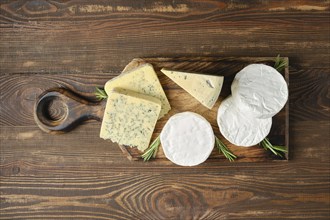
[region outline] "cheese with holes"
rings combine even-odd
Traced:
[[[137,147],[141,151],[147,149],[157,121],[161,110],[161,101],[155,98],[127,90],[116,88],[110,92],[108,97],[104,115],[101,128],[100,137],[104,139],[108,139],[119,144],[133,147]]]
[[[184,113],[179,113],[171,117],[167,122],[161,132],[160,137],[161,144],[165,155],[169,160],[178,165],[185,166],[194,166],[199,164],[205,161],[209,156],[214,148],[215,140],[214,134],[212,128],[210,124],[206,119],[199,115],[195,113],[189,112],[182,112]]]
[[[259,143],[267,136],[270,131],[272,123],[272,118],[263,119],[259,119],[252,116],[237,105],[234,102],[233,98],[230,96],[223,101],[222,101],[218,110],[217,121],[221,134],[230,142],[235,145],[247,147],[255,145]]]
[[[113,89],[117,87],[134,91],[135,92],[147,95],[154,98],[161,100],[161,110],[159,118],[163,117],[171,108],[168,100],[156,74],[151,64],[144,64],[126,72],[124,72],[120,75],[108,81],[105,85],[105,90],[109,95]]]
[[[273,116],[279,112],[284,106],[287,101],[288,97],[288,87],[286,82],[282,75],[278,71],[272,67],[262,64],[251,64],[246,67],[237,73],[231,86],[232,95],[236,105],[240,107],[244,111],[249,112],[253,117],[262,118],[269,118]]]
[[[184,72],[167,70],[165,69],[160,70],[172,80],[195,98],[202,104],[211,110],[218,98],[222,88],[224,77],[222,76],[215,76]]]

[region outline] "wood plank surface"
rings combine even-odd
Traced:
[[[330,215],[329,88],[330,62],[330,1],[294,0],[266,1],[262,0],[244,1],[215,0],[141,1],[124,0],[108,1],[47,1],[43,0],[21,1],[0,1],[0,219],[207,219],[329,219]],[[79,94],[91,97],[95,86],[102,86],[107,79],[117,75],[128,62],[136,57],[233,56],[275,57],[277,53],[290,58],[289,104],[290,108],[290,140],[291,160],[287,163],[218,163],[212,160],[193,168],[175,166],[169,162],[132,162],[122,158],[122,153],[116,145],[105,146],[103,140],[92,138],[98,135],[99,123],[89,122],[60,138],[44,133],[35,125],[32,112],[35,98],[47,84],[56,86],[63,85],[76,90],[84,85]]]

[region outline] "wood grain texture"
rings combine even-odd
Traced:
[[[101,72],[108,72],[120,66],[124,66],[132,59],[136,57],[167,56],[181,56],[196,53],[200,55],[253,56],[273,56],[278,53],[300,61],[300,65],[318,67],[329,66],[327,56],[329,45],[328,25],[329,21],[329,4],[325,1],[320,2],[308,1],[279,1],[266,3],[257,0],[248,4],[244,1],[179,1],[164,3],[157,1],[149,1],[142,3],[127,0],[106,2],[72,1],[63,2],[51,1],[33,1],[29,2],[19,1],[2,1],[1,6],[1,13],[0,22],[2,27],[0,47],[3,61],[2,70],[10,73],[43,71],[49,73],[59,72],[84,73],[96,71]],[[317,60],[313,55],[316,48],[319,52]],[[282,50],[289,46],[292,50]],[[296,55],[304,52],[304,56]]]
[[[3,214],[10,218],[18,218],[23,217],[28,219],[43,218],[66,218],[73,216],[77,218],[109,219],[107,218],[124,219],[211,219],[264,218],[279,219],[290,215],[296,212],[308,219],[318,218],[327,215],[328,209],[324,206],[329,198],[322,195],[322,191],[327,190],[328,179],[324,177],[315,182],[316,176],[311,172],[307,172],[300,177],[288,177],[284,174],[264,173],[257,173],[253,175],[211,173],[203,175],[203,183],[198,179],[200,175],[191,173],[181,174],[156,174],[152,175],[143,173],[117,173],[109,172],[105,175],[97,177],[82,177],[78,179],[66,178],[57,179],[44,177],[38,180],[39,184],[35,184],[36,179],[32,177],[21,177],[22,182],[13,184],[9,177],[3,178],[2,187],[11,195],[6,195],[3,204]],[[35,196],[27,196],[21,191],[16,191],[17,187],[30,191]],[[307,206],[297,206],[301,200],[309,203],[307,211]],[[26,212],[23,205],[17,205],[22,203],[29,206],[32,211]],[[305,182],[296,187],[293,186],[303,178]],[[267,200],[272,209],[263,205]],[[316,192],[312,198],[307,195],[312,192]],[[272,191],[264,191],[271,186]],[[320,173],[326,174],[326,170],[321,170]],[[255,179],[259,179],[260,183],[256,183]],[[286,181],[277,181],[284,178]],[[13,205],[17,206],[13,211]],[[313,212],[308,211],[313,208]]]
[[[0,219],[194,219],[326,219],[330,219],[330,179],[329,124],[330,26],[329,1],[297,0],[264,1],[260,0],[244,1],[216,0],[140,1],[125,0],[119,1],[46,1],[42,0],[22,1],[0,1]],[[99,125],[95,122],[89,122],[73,131],[72,135],[63,135],[60,140],[44,133],[33,123],[32,110],[36,96],[47,87],[66,86],[75,90],[85,86],[79,93],[90,98],[95,86],[101,86],[110,78],[118,74],[131,59],[136,57],[225,56],[257,56],[272,57],[278,54],[290,57],[290,136],[291,160],[287,163],[219,163],[211,161],[193,168],[178,167],[167,162],[155,163],[131,162],[122,159],[122,152],[114,145],[105,146],[103,141],[94,139],[98,134]],[[56,78],[59,73],[62,77]]]

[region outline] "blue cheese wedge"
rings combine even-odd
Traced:
[[[203,162],[208,158],[212,151],[215,143],[215,139],[212,127],[208,121],[200,115],[192,112],[184,112],[173,115],[167,122],[161,132],[160,137],[161,144],[165,155],[169,160],[178,165],[185,166],[194,166],[199,164]]]
[[[125,145],[138,148],[138,150],[143,151],[148,148],[150,140],[152,135],[158,118],[161,111],[161,103],[158,99],[131,91],[117,88],[116,88],[107,94],[109,94],[100,132],[100,137],[104,139],[108,139],[121,145]]]
[[[156,74],[151,64],[146,63],[141,65],[137,67],[124,72],[118,76],[108,81],[105,85],[105,90],[109,95],[114,88],[121,88],[133,91],[139,93],[147,95],[147,99],[149,97],[158,99],[161,103],[161,111],[159,115],[159,118],[163,117],[171,108],[168,100]]]
[[[220,105],[218,110],[217,121],[221,133],[227,140],[233,144],[238,146],[249,147],[255,145],[259,143],[267,136],[270,131],[272,123],[272,118],[260,119],[253,117],[247,112],[235,104],[232,96],[228,96]]]
[[[172,80],[195,98],[202,104],[211,110],[218,98],[222,88],[224,77],[222,76],[215,76],[200,74],[168,70],[163,68],[161,71]]]

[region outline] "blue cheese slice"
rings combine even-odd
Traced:
[[[145,97],[148,99],[149,97],[158,99],[161,103],[161,111],[159,115],[159,118],[163,117],[171,108],[168,100],[156,74],[151,64],[146,63],[139,66],[128,71],[124,72],[118,76],[108,81],[105,85],[105,90],[109,95],[115,87],[121,88],[133,91],[139,93],[144,94],[149,96]]]
[[[202,104],[211,110],[218,98],[222,88],[224,77],[222,76],[215,76],[192,73],[189,73],[177,71],[173,71],[169,70],[163,68],[161,71],[167,76],[171,79],[195,98]]]
[[[161,110],[161,103],[158,99],[123,89],[116,88],[109,94],[100,132],[100,137],[104,139],[108,139],[121,145],[125,145],[133,147],[137,147],[141,152],[148,148],[151,137]]]

